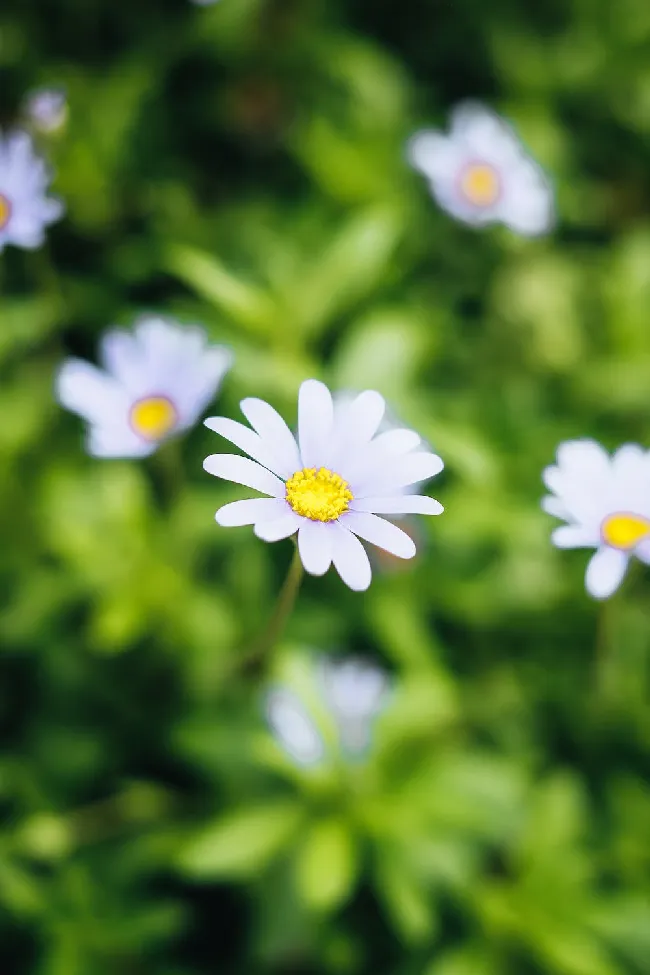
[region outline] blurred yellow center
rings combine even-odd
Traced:
[[[12,207],[10,202],[4,195],[0,194],[0,230],[4,229],[10,219]]]
[[[286,484],[286,499],[294,511],[298,514],[315,521],[327,522],[336,520],[342,513],[346,511],[353,496],[346,481],[337,474],[325,468],[306,468],[293,474]]]
[[[130,424],[137,434],[148,440],[158,440],[162,438],[172,430],[178,419],[177,411],[173,404],[168,398],[161,396],[155,396],[139,400],[133,406],[130,413]]]
[[[632,549],[641,541],[650,535],[650,521],[644,517],[628,513],[616,513],[606,518],[602,523],[601,532],[603,540],[610,546],[621,549]]]
[[[469,165],[463,173],[461,179],[461,190],[465,197],[473,204],[479,206],[489,206],[497,200],[500,192],[500,183],[498,174],[492,166],[482,163]]]

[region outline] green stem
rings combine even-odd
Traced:
[[[610,658],[611,650],[611,612],[609,608],[610,600],[604,600],[599,607],[596,625],[594,668],[594,681],[596,698],[604,702],[609,695],[609,689],[611,673],[611,662]]]
[[[271,651],[281,637],[295,604],[303,575],[303,567],[298,548],[296,544],[292,560],[284,583],[278,597],[275,608],[265,630],[250,650],[239,663],[238,669],[247,673],[259,671],[264,665]]]

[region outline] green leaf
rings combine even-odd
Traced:
[[[300,826],[301,809],[295,802],[279,801],[240,811],[226,816],[201,831],[189,841],[182,850],[177,861],[180,870],[198,879],[210,879],[218,877],[250,877],[263,869],[292,837]]]
[[[268,295],[261,289],[231,272],[215,257],[193,247],[182,245],[170,245],[165,262],[167,269],[178,277],[198,294],[221,310],[242,327],[257,335],[268,334],[278,317],[278,310]]]
[[[296,879],[298,890],[310,906],[319,910],[332,911],[348,898],[358,872],[358,862],[356,845],[347,825],[343,820],[332,818],[315,823],[310,829],[298,854],[296,865]]]
[[[384,902],[398,934],[410,943],[417,944],[431,937],[436,927],[436,919],[429,893],[419,877],[415,876],[411,866],[406,859],[391,851],[382,850],[375,869],[376,881],[375,885],[377,894]]]

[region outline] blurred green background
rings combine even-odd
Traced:
[[[650,579],[640,570],[605,609],[584,595],[585,552],[556,552],[548,542],[553,520],[539,510],[540,473],[563,438],[595,435],[609,447],[650,437],[650,9],[647,0],[492,0],[226,0],[207,8],[181,0],[3,0],[0,12],[0,122],[15,125],[25,94],[36,85],[64,84],[71,104],[68,128],[43,144],[69,212],[37,253],[8,249],[0,256],[0,521],[0,947],[3,975],[645,975],[650,972]],[[367,594],[353,594],[334,575],[306,581],[282,646],[274,654],[275,677],[301,689],[311,649],[367,656],[391,672],[396,688],[366,760],[346,769],[335,759],[312,771],[298,768],[273,745],[260,707],[266,676],[232,681],[232,664],[268,616],[290,559],[290,543],[262,544],[249,529],[218,529],[215,508],[243,493],[202,473],[202,458],[224,445],[202,427],[145,462],[100,462],[83,454],[81,423],[53,403],[53,372],[66,353],[93,359],[104,327],[131,323],[144,310],[204,323],[214,340],[232,345],[237,357],[213,411],[236,417],[242,396],[266,397],[293,423],[297,385],[311,375],[343,389],[379,388],[400,418],[428,439],[448,465],[432,490],[448,510],[414,525],[421,546],[416,563],[379,570]],[[404,140],[421,125],[444,125],[450,107],[465,96],[481,99],[509,117],[556,184],[561,223],[550,239],[522,240],[499,228],[477,234],[441,213],[404,159]]]

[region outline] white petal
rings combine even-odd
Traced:
[[[174,400],[178,403],[182,428],[192,427],[217,393],[224,377],[232,365],[234,356],[228,348],[217,346],[209,346],[198,354],[194,361],[189,361],[183,373],[174,378]]]
[[[128,409],[127,401],[123,392],[113,379],[83,360],[71,358],[65,361],[58,372],[55,383],[57,399],[61,405],[90,421],[106,425],[117,412],[123,416]]]
[[[349,460],[354,461],[369,444],[380,425],[386,408],[385,400],[378,392],[367,390],[357,396],[335,416],[333,448],[330,463],[332,469],[339,471],[347,469]]]
[[[329,568],[332,560],[332,541],[333,527],[329,524],[304,519],[298,531],[298,545],[301,559],[307,572],[315,576],[323,576]]]
[[[343,582],[355,591],[364,591],[369,587],[372,575],[370,563],[366,552],[362,544],[354,534],[341,525],[337,524],[332,534],[333,549],[332,554],[333,563]]]
[[[551,495],[547,495],[541,499],[541,506],[544,511],[552,516],[566,520],[570,520],[570,515],[564,503],[558,498]]]
[[[436,130],[422,130],[411,137],[407,144],[407,157],[411,165],[422,173],[429,179],[435,181],[441,180],[448,181],[454,181],[462,165],[463,152],[454,141]]]
[[[598,533],[588,528],[578,525],[567,525],[555,529],[551,536],[552,543],[557,547],[563,549],[597,547],[600,543],[600,537]]]
[[[635,548],[633,554],[639,559],[646,564],[650,564],[650,540],[647,539],[640,542]]]
[[[284,465],[278,459],[273,450],[273,445],[265,441],[256,433],[242,424],[225,417],[212,417],[204,420],[204,425],[229,441],[244,451],[253,459],[276,474],[280,476]]]
[[[398,495],[384,497],[367,497],[353,500],[349,505],[351,511],[370,512],[377,514],[407,514],[440,515],[444,510],[443,506],[436,500],[426,496],[416,495]]]
[[[332,397],[326,385],[314,379],[303,382],[299,390],[298,405],[298,425],[300,450],[303,468],[329,466],[333,423],[333,408]]]
[[[542,169],[532,160],[526,158],[516,162],[504,176],[506,191],[499,207],[500,219],[513,230],[525,236],[536,236],[549,232],[555,221],[553,189]]]
[[[588,591],[594,598],[599,599],[609,598],[619,586],[625,574],[628,562],[628,557],[627,553],[608,547],[603,547],[593,555],[587,567],[585,583]]]
[[[397,526],[371,513],[350,511],[340,516],[340,523],[360,537],[385,550],[397,557],[405,559],[412,558],[416,553],[416,546],[410,536]]]
[[[411,451],[421,443],[421,439],[418,434],[411,430],[405,429],[392,429],[379,435],[359,450],[356,456],[348,456],[339,473],[352,485],[364,482],[376,476],[387,467],[391,467],[404,455]]]
[[[301,516],[297,514],[287,506],[283,514],[279,517],[270,521],[264,520],[256,524],[254,530],[254,534],[262,540],[269,542],[279,541],[292,535],[299,529],[304,520]]]
[[[271,445],[278,460],[278,472],[283,478],[288,478],[302,468],[299,453],[295,438],[284,420],[275,409],[263,400],[256,398],[246,398],[239,403],[242,412],[251,425],[265,442]]]
[[[409,486],[414,483],[430,479],[440,473],[444,466],[442,459],[434,453],[417,452],[406,455],[374,476],[365,477],[361,474],[359,484],[352,484],[353,494],[357,497],[363,497],[387,493],[391,490]]]
[[[262,493],[277,498],[284,497],[285,489],[284,483],[267,469],[252,461],[235,455],[221,454],[214,454],[204,459],[203,468],[212,475],[244,485]]]
[[[156,442],[147,441],[141,438],[127,425],[100,426],[91,426],[88,434],[87,445],[87,451],[92,456],[103,458],[114,458],[143,457],[152,454],[160,444]]]
[[[224,527],[231,527],[256,524],[265,521],[275,520],[285,512],[286,503],[278,499],[257,498],[232,502],[221,507],[216,513],[215,518],[218,524]]]
[[[100,354],[105,368],[135,399],[147,393],[147,374],[141,348],[132,335],[124,331],[115,329],[104,334],[100,347]],[[162,394],[164,391],[155,391]]]
[[[316,727],[299,699],[286,689],[277,689],[268,694],[266,702],[266,711],[267,719],[273,733],[284,748],[297,762],[307,765],[317,763],[324,753],[323,743]]]
[[[472,101],[466,101],[456,106],[452,112],[451,123],[451,138],[463,144],[470,152],[474,159],[482,159],[500,166],[509,166],[521,160],[524,152],[520,141],[508,123],[493,111],[480,103]]]

